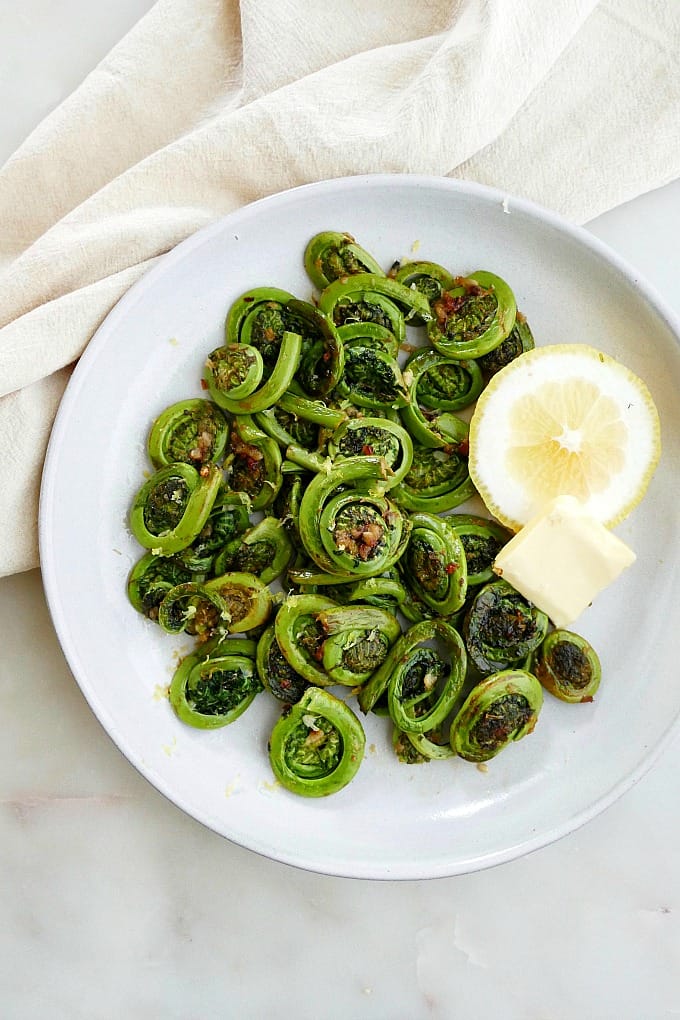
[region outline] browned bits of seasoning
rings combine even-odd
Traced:
[[[373,455],[374,451],[372,445],[368,444],[364,444],[362,448],[362,453],[368,456]]]
[[[447,575],[451,575],[455,573],[458,569],[459,565],[454,562],[448,562],[445,567],[445,572]]]
[[[208,389],[208,384],[204,378],[201,378],[200,383],[201,387],[204,391]]]

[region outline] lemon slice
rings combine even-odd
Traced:
[[[626,367],[596,349],[583,345],[558,345],[537,348],[520,356],[494,376],[479,398],[470,426],[470,476],[490,512],[515,532],[537,514],[548,501],[562,494],[579,498],[589,515],[610,527],[622,520],[643,497],[660,456],[660,430],[658,414],[646,385]]]

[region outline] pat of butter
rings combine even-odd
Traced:
[[[618,577],[636,558],[632,550],[603,525],[586,514],[581,503],[572,496],[560,496],[553,500],[509,541],[496,557],[493,570],[546,614],[558,628],[570,625],[602,590]]]

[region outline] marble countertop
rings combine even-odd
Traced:
[[[370,882],[313,875],[260,857],[210,832],[169,803],[128,764],[92,715],[62,655],[45,603],[39,571],[0,580],[0,687],[3,728],[0,758],[0,1016],[9,1020],[107,1020],[120,1017],[210,1020],[214,1018],[347,1018],[395,1020],[473,1016],[479,1020],[659,1020],[680,1014],[680,733],[666,747],[652,769],[613,806],[578,831],[522,859],[476,874],[427,882]],[[0,10],[4,54],[0,74],[0,163],[151,5],[147,0],[124,0],[101,8],[76,0],[30,0]],[[633,264],[680,314],[680,180],[598,218],[588,228]]]

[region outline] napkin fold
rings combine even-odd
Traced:
[[[0,576],[37,566],[37,509],[41,469],[51,425],[72,365],[114,303],[161,255],[206,223],[268,193],[324,178],[371,172],[427,173],[476,180],[531,199],[580,222],[680,175],[680,6],[673,0],[399,0],[384,5],[352,0],[330,5],[324,0],[160,0],[64,103],[32,133],[0,173]]]

